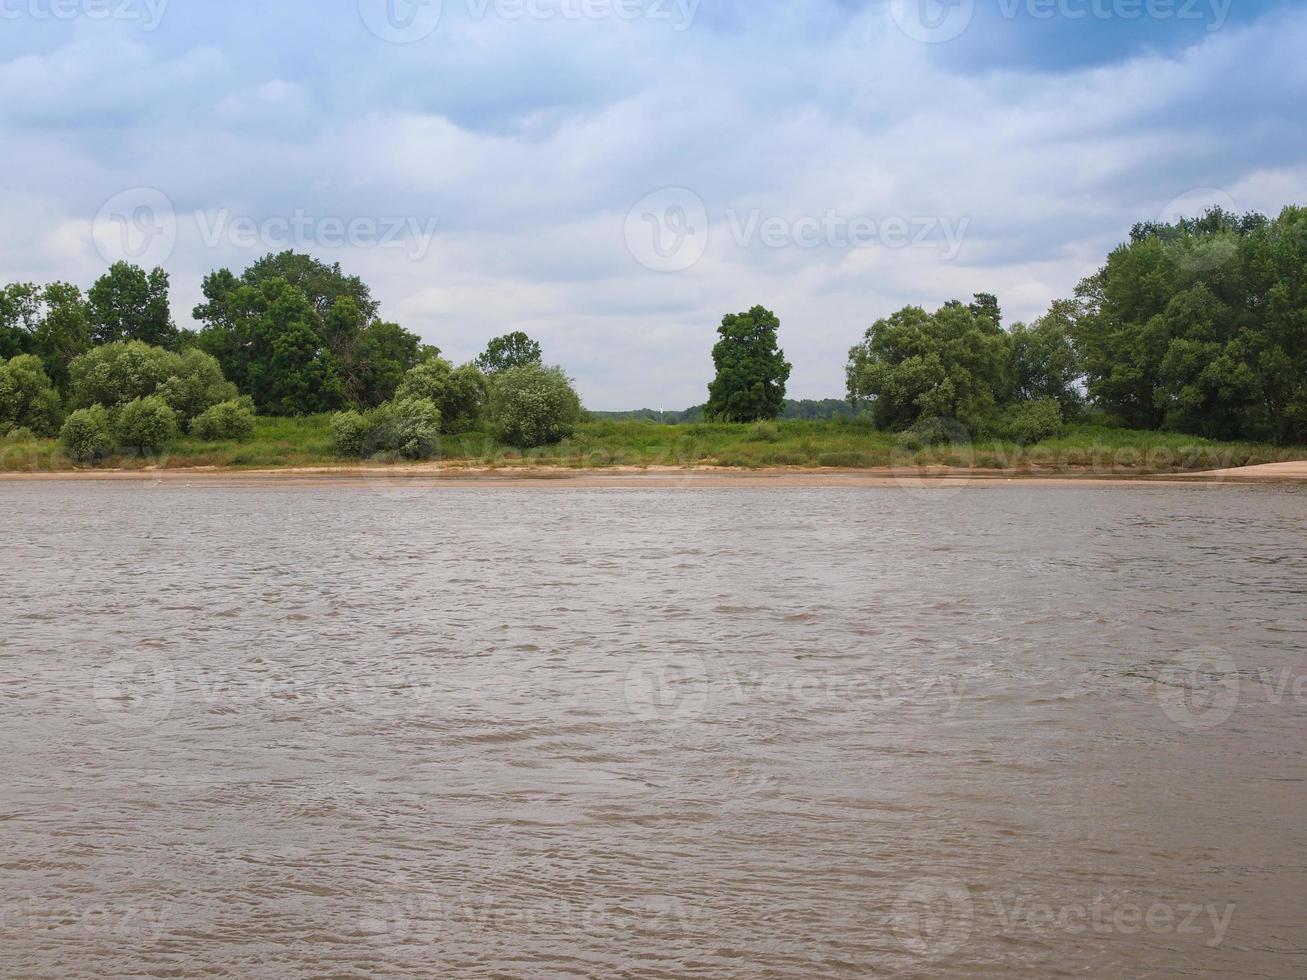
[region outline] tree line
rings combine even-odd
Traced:
[[[1199,218],[1138,224],[1100,270],[1080,283],[1072,298],[1056,301],[1042,318],[1005,329],[1000,305],[994,294],[977,294],[970,303],[953,300],[934,312],[912,305],[876,321],[850,353],[846,369],[848,400],[888,430],[957,431],[1035,442],[1088,415],[1106,424],[1149,430],[1168,430],[1212,438],[1299,444],[1307,441],[1307,209],[1290,206],[1273,220],[1256,213],[1237,215],[1215,208]],[[761,308],[724,319],[714,357],[717,370],[706,411],[708,418],[745,422],[778,417],[790,369],[777,343],[778,320],[769,310]]]
[[[85,294],[73,284],[13,284],[0,289],[0,434],[61,435],[66,452],[76,461],[95,461],[116,452],[160,453],[183,430],[201,439],[241,439],[253,433],[255,415],[288,416],[332,413],[332,436],[342,454],[365,453],[420,458],[433,454],[439,435],[487,428],[510,445],[531,446],[569,436],[582,414],[579,396],[561,369],[544,366],[540,345],[520,332],[493,339],[477,361],[456,367],[410,331],[379,317],[379,306],[364,281],[307,255],[287,252],[262,257],[238,276],[224,268],[204,278],[203,301],[194,311],[200,330],[179,330],[169,310],[167,273],[117,262]]]

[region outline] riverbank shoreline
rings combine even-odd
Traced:
[[[543,465],[523,467],[466,467],[444,463],[378,466],[352,465],[246,469],[224,467],[93,469],[0,473],[0,484],[63,482],[132,482],[174,486],[363,486],[401,491],[427,485],[454,488],[627,489],[797,488],[885,487],[919,490],[1009,486],[1085,486],[1302,484],[1307,482],[1307,460],[1192,473],[1151,474],[1073,469],[1058,471],[979,469],[936,467],[916,469],[871,468],[859,469],[693,467],[599,467],[586,469]]]

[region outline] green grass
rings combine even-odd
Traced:
[[[499,444],[486,434],[476,433],[445,437],[441,458],[450,464],[481,467],[550,466],[584,469],[624,466],[638,467],[714,465],[743,468],[798,467],[817,469],[941,465],[1038,473],[1165,474],[1304,458],[1305,452],[1248,443],[1221,443],[1179,434],[1135,431],[1096,426],[1070,426],[1058,437],[1030,446],[981,438],[967,444],[918,449],[896,434],[877,431],[864,421],[787,421],[749,425],[709,424],[666,425],[639,421],[598,421],[582,425],[574,437],[558,445],[523,452]],[[216,467],[244,469],[345,465],[357,461],[340,459],[331,453],[327,415],[307,418],[259,418],[254,436],[246,442],[208,442],[183,436],[161,458],[115,457],[99,465],[105,469]],[[0,472],[62,471],[74,468],[53,440],[0,441]]]

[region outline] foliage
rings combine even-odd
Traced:
[[[401,458],[411,460],[431,459],[439,452],[441,424],[439,408],[429,398],[401,397],[365,414],[353,410],[333,415],[330,421],[331,445],[337,454],[346,458],[369,459],[379,454],[392,453]]]
[[[1082,379],[1079,358],[1071,337],[1077,311],[1073,301],[1060,301],[1054,303],[1048,314],[1028,326],[1021,323],[1015,324],[1011,331],[1014,395],[1018,401],[1054,400],[1059,404],[1062,416],[1069,419],[1077,417],[1082,410],[1084,400],[1080,385]]]
[[[224,378],[220,365],[212,356],[198,349],[189,349],[179,355],[173,355],[165,360],[168,376],[159,386],[157,391],[184,422],[194,419],[213,407],[236,399],[239,393],[236,386]]]
[[[975,308],[951,301],[933,315],[918,307],[908,307],[869,327],[863,342],[851,350],[847,372],[850,401],[870,406],[877,424],[891,430],[905,429],[925,418],[951,419],[974,432],[982,429],[1009,394],[1011,340],[990,315],[978,315]]]
[[[1134,428],[1167,428],[1214,438],[1271,439],[1282,444],[1307,442],[1307,284],[1301,271],[1307,266],[1307,208],[1287,207],[1274,222],[1255,214],[1238,216],[1216,209],[1195,220],[1136,226],[1130,240],[1110,254],[1106,266],[1079,285],[1072,334],[1082,358],[1090,397],[1113,417]]]
[[[524,448],[558,443],[572,434],[582,415],[581,403],[571,381],[560,368],[530,364],[501,370],[491,379],[489,391],[489,416],[492,430],[497,438],[510,445]]]
[[[70,366],[69,402],[73,408],[84,408],[100,403],[112,411],[129,402],[154,394],[173,374],[179,363],[178,355],[139,341],[127,341],[94,348],[76,359]]]
[[[19,355],[6,362],[0,359],[0,434],[21,426],[41,435],[50,435],[58,430],[61,407],[59,396],[45,372],[41,360],[33,355]]]
[[[770,311],[761,306],[756,306],[747,312],[724,317],[718,332],[720,338],[712,352],[717,375],[709,387],[709,399],[705,409],[706,417],[713,420],[744,422],[774,419],[782,412],[791,366],[778,346],[779,319]]]
[[[1058,400],[1050,399],[1020,402],[1010,406],[1001,413],[994,427],[995,434],[1020,445],[1028,445],[1038,443],[1059,434],[1064,426],[1063,409]]]
[[[133,340],[168,349],[176,348],[181,335],[171,317],[168,294],[169,276],[162,268],[156,268],[150,272],[125,262],[116,262],[87,292],[92,342],[97,345]]]
[[[367,419],[358,410],[349,410],[332,415],[329,423],[331,446],[337,455],[347,458],[362,458],[371,430]]]
[[[255,415],[249,404],[241,400],[230,400],[211,406],[194,418],[189,425],[189,433],[198,438],[211,441],[244,441],[252,435],[255,429]]]
[[[64,453],[75,463],[93,462],[106,458],[112,454],[114,446],[108,413],[101,404],[72,412],[65,421],[60,432],[60,440]]]
[[[431,357],[411,369],[405,375],[396,392],[396,398],[424,398],[433,402],[440,408],[443,432],[458,433],[474,430],[480,423],[487,396],[486,378],[474,363],[455,368],[447,361],[438,357]]]
[[[205,278],[204,291],[209,303],[196,308],[195,316],[208,323],[199,335],[198,346],[218,359],[226,376],[244,393],[251,396],[260,414],[299,415],[332,410],[346,403],[338,358],[323,342],[324,325],[308,294],[284,278],[261,279],[255,284],[241,283],[225,270]]]
[[[117,416],[114,428],[120,448],[130,451],[145,454],[156,454],[164,451],[178,434],[177,415],[161,396],[152,395],[131,401],[122,407]]]
[[[44,287],[29,283],[16,283],[0,289],[0,359],[28,353],[40,357],[45,372],[60,391],[66,387],[69,363],[91,346],[88,310],[80,289],[67,283],[57,282]]]
[[[491,339],[486,350],[477,360],[477,365],[486,375],[495,374],[512,368],[532,365],[540,365],[542,361],[542,349],[539,343],[533,340],[525,333],[519,331]]]
[[[326,265],[309,256],[287,251],[259,259],[238,278],[228,270],[220,270],[205,278],[202,288],[206,301],[195,308],[194,316],[204,324],[197,344],[218,359],[225,373],[266,414],[311,414],[349,406],[373,408],[390,398],[404,373],[420,361],[424,352],[418,338],[397,325],[376,320],[378,304],[360,278],[343,274],[338,264]]]

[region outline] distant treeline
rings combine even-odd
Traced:
[[[827,420],[839,418],[855,418],[863,411],[844,399],[802,400],[786,399],[779,418],[783,420]],[[665,424],[690,424],[705,421],[706,405],[698,405],[682,411],[662,411],[647,409],[622,412],[591,412],[594,419],[608,421],[648,421]]]

